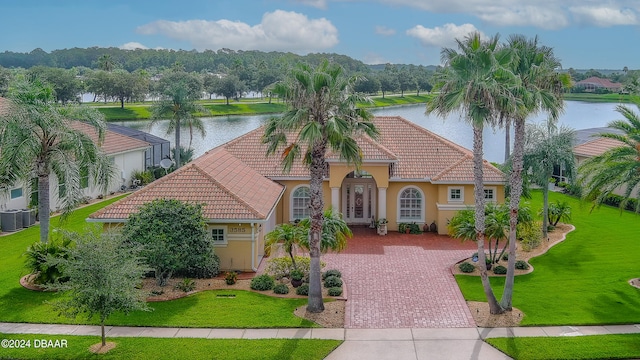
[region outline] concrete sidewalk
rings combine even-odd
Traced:
[[[232,338],[247,339],[280,338],[345,340],[342,344],[325,359],[331,360],[388,359],[392,360],[455,359],[509,359],[507,356],[485,343],[482,339],[500,337],[573,336],[640,333],[640,325],[606,325],[604,326],[571,326],[492,328],[431,328],[377,329],[332,329],[326,328],[292,329],[226,329],[192,328],[131,327],[111,326],[105,327],[108,337],[146,337],[227,339]],[[14,323],[0,323],[0,333],[23,334],[70,335],[85,335],[100,336],[100,326]]]

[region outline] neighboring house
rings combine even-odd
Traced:
[[[265,128],[261,127],[216,148],[171,174],[158,180],[124,199],[90,216],[89,220],[113,224],[121,223],[144,202],[159,198],[170,198],[205,204],[205,213],[215,239],[222,242],[216,249],[221,259],[221,270],[255,270],[263,251],[263,235],[279,223],[290,222],[307,217],[309,213],[309,170],[298,160],[288,173],[283,172],[280,153],[266,157],[267,146],[261,142]],[[372,120],[381,133],[377,142],[364,135],[356,139],[363,152],[363,162],[359,170],[341,160],[334,154],[327,155],[328,167],[324,183],[325,205],[339,210],[350,225],[369,225],[375,220],[387,218],[389,230],[397,230],[399,223],[436,224],[440,234],[446,234],[448,221],[457,211],[474,205],[473,152],[400,117],[377,117]],[[503,202],[505,175],[485,160],[484,165],[485,197],[488,201]]]
[[[115,165],[116,170],[107,193],[119,191],[122,187],[131,185],[131,176],[134,171],[145,171],[145,152],[152,147],[149,143],[117,133],[113,131],[107,130],[102,145],[102,149]],[[24,209],[37,202],[37,183],[33,181],[29,184],[18,184],[5,195],[0,195],[0,209]],[[64,184],[59,184],[56,178],[52,175],[50,182],[51,210],[56,211],[63,207],[59,196],[64,190]],[[100,188],[90,183],[92,182],[86,177],[80,180],[85,196],[95,198],[100,195],[104,195]],[[96,142],[98,141],[97,131],[92,126],[75,120],[71,125],[76,129],[85,132]]]
[[[145,153],[145,161],[144,168],[147,169],[151,167],[159,167],[161,159],[170,158],[170,141],[148,133],[130,127],[109,123],[107,124],[109,130],[110,130],[129,137],[143,141],[151,145],[151,146]]]
[[[583,88],[585,92],[594,92],[600,89],[607,90],[613,92],[621,92],[623,89],[623,85],[620,83],[612,83],[609,79],[605,79],[597,77],[589,77],[589,78],[582,80],[578,82],[573,86]]]

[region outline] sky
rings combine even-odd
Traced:
[[[504,41],[512,34],[523,34],[529,37],[537,36],[540,44],[552,47],[565,69],[640,69],[640,0],[183,0],[179,1],[153,0],[0,0],[0,51],[29,52],[38,47],[46,51],[68,48],[105,47],[199,50],[217,50],[225,48],[236,50],[285,51],[303,55],[309,53],[334,53],[346,55],[368,64],[396,64],[439,65],[442,47],[456,48],[455,38],[462,39],[472,31],[477,31],[487,37],[499,34]]]

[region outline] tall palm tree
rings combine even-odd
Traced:
[[[525,128],[526,118],[545,111],[554,122],[563,110],[562,90],[564,85],[568,85],[571,79],[567,74],[559,75],[556,70],[561,67],[560,62],[555,56],[552,48],[539,45],[537,37],[529,39],[522,35],[511,35],[508,39],[506,46],[512,50],[514,55],[514,60],[511,64],[511,71],[520,78],[519,86],[515,86],[511,89],[513,96],[518,101],[512,101],[501,106],[500,117],[505,126],[506,135],[505,148],[507,153],[509,146],[510,124],[514,125],[514,142],[513,153],[510,160],[511,168],[509,182],[510,194],[509,198],[510,216],[509,239],[509,258],[504,289],[500,304],[506,310],[511,310],[514,281],[515,281],[516,235],[518,220],[518,211],[523,188],[523,163]]]
[[[525,142],[524,156],[523,157],[524,169],[528,171],[532,175],[531,179],[543,189],[543,223],[542,227],[543,235],[546,239],[548,232],[548,215],[549,201],[548,203],[549,180],[553,174],[554,166],[559,166],[565,169],[565,173],[567,177],[572,178],[575,172],[575,159],[573,153],[573,145],[575,137],[575,131],[565,126],[557,127],[553,121],[548,121],[538,124],[528,124]]]
[[[627,106],[619,105],[616,110],[625,117],[625,120],[619,120],[608,123],[609,127],[620,130],[623,134],[609,133],[602,133],[598,136],[621,141],[620,146],[615,147],[598,156],[588,159],[579,166],[579,181],[584,184],[583,194],[586,199],[591,200],[596,204],[600,204],[617,189],[623,190],[623,200],[620,204],[620,208],[624,209],[631,199],[636,199],[635,212],[640,212],[640,115]],[[635,104],[640,108],[640,101]]]
[[[152,120],[151,125],[155,124],[157,120],[169,117],[170,121],[167,130],[167,135],[175,130],[174,158],[176,169],[181,167],[181,158],[179,152],[181,148],[180,144],[181,136],[181,127],[183,123],[188,126],[190,134],[189,148],[191,148],[194,128],[203,136],[207,133],[206,132],[201,119],[193,115],[198,112],[203,113],[207,111],[195,101],[201,98],[202,85],[198,77],[185,72],[174,71],[166,74],[159,82],[158,87],[158,91],[161,99],[152,106]]]
[[[32,81],[18,80],[9,92],[10,106],[0,116],[0,170],[1,188],[6,191],[7,187],[22,183],[28,183],[35,175],[38,183],[38,210],[40,222],[40,240],[47,243],[49,231],[50,207],[50,176],[54,176],[60,184],[64,184],[65,190],[62,195],[64,214],[68,214],[77,204],[83,195],[81,187],[81,173],[88,173],[94,184],[100,186],[106,192],[113,173],[113,165],[100,149],[100,143],[96,144],[89,135],[73,127],[73,122],[82,121],[92,126],[98,134],[99,142],[103,140],[106,127],[103,116],[94,109],[75,105],[59,106],[54,103],[53,91],[50,87],[36,79]]]
[[[361,161],[361,151],[353,136],[358,133],[364,133],[372,137],[377,137],[378,131],[370,120],[372,115],[365,110],[356,107],[357,102],[365,99],[354,93],[353,87],[358,78],[345,76],[343,68],[337,64],[325,60],[314,68],[307,64],[300,64],[293,69],[287,79],[274,85],[273,92],[286,101],[288,109],[282,116],[270,119],[266,125],[263,140],[268,145],[267,154],[273,154],[280,150],[284,170],[288,172],[297,159],[301,158],[310,171],[310,220],[309,241],[310,247],[310,285],[307,311],[316,313],[324,310],[321,289],[320,247],[323,225],[323,211],[324,207],[322,183],[328,166],[325,159],[327,150],[331,150],[340,155],[341,159],[358,167]]]
[[[483,175],[483,139],[482,134],[485,124],[495,125],[499,105],[508,103],[511,96],[509,89],[517,80],[509,70],[509,64],[514,60],[511,51],[507,48],[500,47],[498,34],[484,42],[478,32],[473,32],[462,40],[457,39],[458,50],[446,48],[441,51],[441,60],[445,65],[437,75],[437,84],[435,89],[439,93],[427,105],[427,113],[434,113],[443,117],[452,112],[461,112],[473,126],[473,144],[475,219],[475,227],[480,265],[480,273],[484,291],[492,314],[503,312],[494,294],[489,281],[484,257],[485,233],[485,205]]]

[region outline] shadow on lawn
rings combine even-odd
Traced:
[[[596,318],[597,322],[603,324],[627,324],[640,322],[640,289],[635,288],[627,284],[629,290],[615,290],[609,293],[604,293],[598,294],[590,304],[589,309],[590,313]],[[616,313],[619,317],[611,319],[612,313]],[[598,289],[593,290],[598,292]]]

